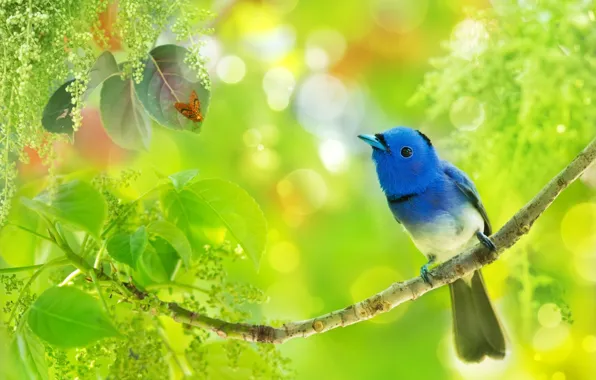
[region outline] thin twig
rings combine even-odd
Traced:
[[[111,317],[113,317],[106,300],[104,296],[97,277],[96,272],[95,270],[90,270],[89,273],[91,277],[94,286],[96,290],[104,308],[107,314]]]
[[[80,255],[84,257],[86,257],[86,249],[90,238],[90,234],[86,233],[83,240],[81,244],[80,251]]]
[[[322,333],[338,327],[343,327],[363,321],[390,310],[407,301],[413,300],[430,291],[450,283],[480,268],[493,262],[507,249],[514,245],[521,237],[529,232],[533,224],[552,203],[560,193],[576,180],[589,165],[596,160],[596,140],[593,140],[567,167],[556,176],[530,201],[521,209],[496,233],[491,238],[498,250],[490,251],[482,245],[478,244],[435,268],[429,273],[432,279],[432,287],[418,277],[402,282],[397,282],[379,293],[360,302],[318,317],[302,321],[287,323],[280,327],[229,322],[196,313],[181,307],[177,304],[156,300],[150,311],[154,316],[158,313],[171,316],[174,321],[211,330],[221,337],[255,342],[282,343],[293,338],[310,336],[318,333]],[[87,264],[88,268],[81,268],[86,273],[93,270],[95,278],[110,281],[129,297],[144,298],[146,294],[138,291],[132,284],[118,282],[99,270],[91,267]],[[66,252],[74,265],[73,252]],[[45,266],[36,272],[31,282]],[[70,249],[66,244],[62,249]]]
[[[153,284],[148,285],[144,288],[149,291],[151,290],[168,289],[179,289],[189,291],[195,291],[203,293],[209,295],[210,291],[207,289],[199,287],[194,285],[175,282],[167,282],[169,283]]]
[[[70,264],[70,260],[60,257],[61,258],[56,258],[44,264],[31,276],[29,280],[20,291],[19,296],[13,308],[10,316],[8,320],[7,324],[10,324],[16,313],[19,307],[19,305],[26,291],[40,274],[45,270],[52,267],[63,265]]]
[[[81,271],[78,269],[76,269],[68,275],[58,286],[58,287],[62,287],[67,285],[69,283],[75,278],[81,274]]]
[[[9,222],[6,224],[13,226],[30,233],[31,234],[40,238],[46,240],[50,242],[54,243],[56,242],[49,237],[41,234],[33,230],[18,224],[10,222]]]
[[[125,219],[128,214],[138,202],[142,200],[145,197],[150,194],[154,191],[160,188],[160,185],[157,185],[144,193],[126,205],[120,215],[114,219],[109,223],[101,234],[100,236],[103,240],[107,236],[109,232],[121,222]]]
[[[69,260],[65,258],[64,258],[60,261],[55,262],[50,265],[50,263],[33,265],[20,267],[16,267],[0,268],[0,274],[11,273],[15,273],[33,270],[38,269],[48,264],[50,268],[51,267],[61,266],[65,266],[70,264]]]
[[[567,167],[556,176],[530,201],[520,210],[497,232],[491,238],[497,248],[493,253],[482,245],[478,244],[435,268],[430,273],[433,285],[432,287],[418,277],[402,282],[395,283],[385,290],[360,302],[318,317],[303,321],[288,323],[280,327],[228,322],[195,313],[181,307],[175,303],[160,302],[161,312],[170,315],[175,321],[204,328],[215,332],[222,337],[260,342],[279,343],[298,337],[307,337],[318,333],[322,333],[338,327],[343,327],[363,321],[390,310],[407,301],[413,300],[430,291],[450,283],[480,268],[493,262],[507,249],[514,245],[521,237],[529,232],[533,224],[563,190],[576,180],[589,165],[596,160],[596,140],[593,140]]]
[[[107,244],[105,241],[101,246],[98,252],[94,261],[93,267],[95,268],[99,268],[99,265],[101,261],[103,254],[104,250],[105,251]]]

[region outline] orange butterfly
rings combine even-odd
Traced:
[[[201,112],[201,106],[198,97],[197,93],[193,90],[191,93],[189,103],[185,103],[177,102],[174,105],[177,110],[184,116],[189,119],[195,122],[203,122],[203,116]]]

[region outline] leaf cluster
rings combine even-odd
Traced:
[[[108,133],[116,143],[130,150],[148,146],[151,133],[148,115],[155,119],[159,104],[141,106],[137,98],[138,88],[163,62],[155,61],[147,54],[148,46],[154,46],[157,39],[171,19],[179,13],[183,15],[176,23],[178,39],[190,39],[188,54],[185,49],[170,71],[162,73],[178,75],[177,66],[185,66],[184,81],[171,87],[168,106],[173,106],[171,99],[178,97],[178,102],[187,100],[192,87],[200,95],[205,113],[208,105],[210,84],[199,49],[204,43],[196,36],[211,31],[204,24],[213,16],[187,1],[151,0],[61,0],[19,1],[7,0],[0,4],[0,160],[0,226],[5,223],[16,190],[17,170],[16,161],[28,162],[29,157],[24,148],[29,147],[37,152],[53,178],[56,170],[55,141],[63,140],[77,131],[82,125],[81,111],[89,95],[99,84],[104,83],[101,109]],[[110,53],[105,53],[96,60],[99,50],[121,48],[126,49],[126,59],[118,66]],[[169,127],[186,128],[190,126],[183,118],[170,115],[170,122],[159,121]],[[145,103],[149,103],[158,93],[145,94]],[[165,53],[168,58],[173,48],[179,54],[181,48],[172,47]],[[156,91],[154,84],[144,87],[148,91]],[[188,32],[194,29],[194,39]],[[190,70],[196,74],[189,78]]]
[[[182,327],[187,343],[173,350],[159,310],[158,299],[177,302],[199,313],[206,313],[233,321],[245,320],[251,316],[245,305],[265,301],[262,293],[255,287],[228,282],[224,261],[250,257],[257,266],[265,244],[266,230],[265,218],[255,201],[240,187],[220,179],[202,179],[194,170],[177,173],[165,178],[147,193],[133,200],[124,200],[118,189],[129,184],[134,175],[125,173],[117,180],[102,175],[90,183],[77,179],[60,184],[51,199],[46,191],[32,198],[21,197],[22,204],[37,215],[40,222],[24,227],[55,242],[68,260],[62,264],[77,268],[66,280],[49,287],[37,297],[28,296],[30,282],[25,284],[14,275],[1,277],[8,295],[17,296],[18,307],[11,300],[5,307],[10,323],[11,359],[22,372],[38,378],[78,376],[83,379],[117,373],[120,379],[140,375],[161,379],[169,366],[175,371],[200,376],[231,372],[266,378],[286,376],[287,363],[277,354],[269,350],[259,353],[254,344],[220,343],[216,334],[199,328]],[[146,207],[156,211],[149,222],[142,216]],[[105,194],[123,207],[109,209]],[[12,322],[13,314],[24,317]]]

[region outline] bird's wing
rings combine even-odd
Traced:
[[[389,205],[389,207],[393,215],[395,220],[400,224],[402,224],[398,217],[397,216],[395,211],[393,210],[392,205],[392,201],[388,198],[387,197],[387,201]]]
[[[470,201],[480,213],[484,221],[484,229],[483,233],[488,236],[492,235],[492,229],[489,218],[483,205],[478,192],[474,184],[465,173],[447,161],[443,160],[442,163],[444,173],[456,184],[459,189]]]

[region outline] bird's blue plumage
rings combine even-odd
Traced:
[[[421,268],[421,277],[430,284],[428,265],[436,260],[444,261],[460,253],[469,246],[480,242],[491,249],[495,249],[494,243],[485,235],[491,235],[491,226],[475,185],[465,173],[447,161],[439,158],[430,140],[422,132],[404,127],[399,127],[374,135],[360,135],[359,137],[373,148],[372,158],[375,164],[379,182],[395,219],[403,225],[421,252],[427,256],[430,262]],[[505,354],[505,339],[486,292],[481,274],[478,270],[464,280],[458,280],[450,285],[453,309],[456,351],[464,361],[481,361],[484,357],[503,358]]]
[[[477,231],[490,231],[488,220],[477,191],[471,180],[460,170],[450,163],[439,158],[430,140],[421,132],[405,127],[398,127],[364,140],[373,146],[372,158],[375,163],[379,182],[387,198],[391,210],[396,220],[403,224],[417,245],[425,255],[446,259],[462,250],[474,236]]]
[[[446,213],[457,214],[462,205],[469,202],[467,197],[461,192],[454,181],[444,173],[439,172],[425,187],[423,191],[417,193],[406,201],[398,202],[392,202],[390,197],[388,200],[389,205],[392,212],[399,221],[407,226],[413,226],[426,223],[432,223],[437,217]]]
[[[443,170],[446,175],[454,181],[458,188],[477,209],[483,218],[485,224],[483,233],[486,235],[492,235],[492,228],[487,214],[481,201],[480,196],[474,184],[464,172],[446,160],[442,160],[442,164]]]

